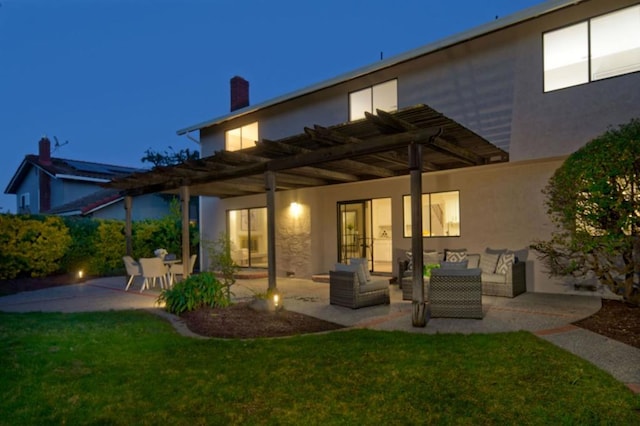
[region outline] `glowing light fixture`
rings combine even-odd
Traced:
[[[301,215],[302,211],[302,205],[296,202],[292,202],[290,205],[290,209],[291,215],[295,218],[299,217]]]
[[[79,270],[77,273],[77,277],[80,279],[82,279],[84,275],[84,274],[83,270]]]

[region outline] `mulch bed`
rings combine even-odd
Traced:
[[[230,338],[244,338],[277,337],[328,331],[344,328],[344,326],[298,313],[285,310],[281,310],[277,312],[257,311],[250,307],[248,302],[241,302],[225,308],[203,308],[182,314],[181,316],[190,330],[197,334],[209,337]]]
[[[640,349],[640,307],[630,305],[620,301],[602,299],[602,309],[592,316],[574,323],[574,325],[622,342]]]

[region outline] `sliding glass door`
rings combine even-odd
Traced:
[[[231,245],[231,255],[234,261],[241,267],[267,267],[267,209],[263,207],[261,208],[256,208],[233,210],[228,211],[228,215],[227,220]]]
[[[391,207],[391,199],[387,198],[338,202],[338,261],[346,264],[351,257],[363,257],[368,259],[370,270],[374,272],[392,272]]]

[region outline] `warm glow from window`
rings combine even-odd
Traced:
[[[459,191],[451,191],[429,194],[422,194],[422,203],[423,237],[432,237],[460,236],[460,222]],[[407,195],[403,197],[404,215],[404,237],[412,237],[411,201],[411,196]]]
[[[640,71],[640,4],[603,15],[563,28],[543,34],[544,56],[544,92],[551,91],[633,72]]]
[[[253,123],[249,124],[242,127],[226,131],[225,136],[225,149],[228,151],[235,151],[248,148],[254,146],[259,139],[258,132],[258,121]]]
[[[349,94],[350,112],[350,121],[365,118],[365,112],[374,113],[378,109],[386,111],[394,111],[398,109],[397,102],[397,80],[395,79],[354,92]]]

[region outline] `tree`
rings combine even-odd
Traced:
[[[145,156],[141,158],[141,161],[150,163],[154,165],[154,167],[176,165],[188,160],[192,160],[200,158],[198,150],[192,151],[187,148],[176,151],[170,146],[168,146],[169,151],[165,150],[161,153],[153,150],[150,148],[145,151]]]
[[[630,303],[640,304],[640,193],[640,120],[635,119],[615,129],[611,128],[568,157],[560,168],[556,171],[543,191],[546,196],[547,212],[556,228],[549,241],[536,241],[530,246],[536,251],[552,276],[567,276],[577,278],[594,278]]]

